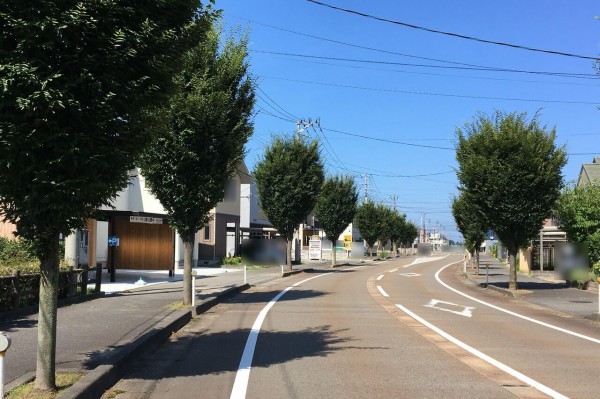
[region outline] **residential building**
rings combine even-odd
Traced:
[[[579,176],[577,185],[582,185],[594,183],[595,184],[600,184],[600,156],[593,158],[592,163],[587,163],[582,165]]]

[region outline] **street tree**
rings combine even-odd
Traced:
[[[559,198],[556,205],[556,213],[558,217],[558,223],[561,229],[566,232],[569,241],[579,243],[584,243],[588,245],[590,265],[600,261],[600,185],[596,184],[589,184],[581,186],[569,186],[564,189]]]
[[[90,216],[103,205],[109,203],[127,183],[129,171],[148,138],[141,109],[164,100],[180,55],[189,46],[190,21],[203,16],[207,10],[194,0],[174,0],[169,2],[103,1],[82,0],[75,2],[47,2],[13,1],[4,3],[0,11],[0,85],[0,141],[2,148],[0,159],[0,212],[7,221],[16,224],[16,234],[31,241],[41,264],[36,374],[35,387],[40,390],[55,390],[56,325],[59,260],[59,234],[68,235],[73,229],[82,228]]]
[[[485,217],[480,210],[471,200],[470,196],[466,192],[462,192],[458,197],[453,198],[452,203],[452,213],[458,228],[465,241],[465,246],[467,250],[475,259],[477,268],[479,268],[479,249],[484,241],[488,230],[488,226]]]
[[[566,155],[564,147],[557,147],[555,141],[556,131],[541,125],[537,114],[529,121],[526,114],[508,113],[497,111],[492,115],[479,114],[461,129],[457,129],[456,155],[459,166],[457,173],[461,192],[468,193],[470,200],[486,218],[487,222],[508,250],[510,267],[509,289],[517,289],[516,260],[518,249],[526,246],[530,240],[538,235],[544,220],[551,215],[551,210],[560,194],[563,183],[561,171],[566,162]]]
[[[372,249],[379,238],[381,234],[380,229],[381,231],[380,215],[378,211],[378,207],[372,202],[367,202],[357,207],[355,220],[361,236],[366,242],[369,249],[369,255],[372,260]]]
[[[286,240],[287,266],[288,270],[292,270],[291,253],[293,236],[294,232],[314,208],[324,180],[324,171],[317,140],[309,141],[301,137],[293,137],[287,138],[275,137],[272,142],[266,149],[262,158],[256,165],[253,173],[257,186],[260,205],[268,219]]]
[[[353,220],[357,208],[358,194],[356,186],[352,177],[343,177],[335,176],[326,179],[323,185],[316,204],[316,215],[323,229],[332,243],[332,261],[331,266],[334,267],[336,263],[336,242],[338,237],[342,234],[345,229]]]
[[[406,214],[400,214],[396,209],[392,210],[392,211],[389,223],[390,227],[390,240],[392,243],[394,256],[398,255],[398,246],[402,246],[400,240],[403,234],[403,231],[406,227]]]
[[[140,165],[151,191],[159,200],[169,215],[169,224],[178,231],[184,247],[183,304],[190,305],[192,301],[192,259],[196,232],[210,222],[210,211],[223,199],[226,184],[243,161],[244,147],[253,130],[252,113],[254,102],[254,84],[248,70],[247,36],[243,36],[238,40],[232,35],[222,42],[220,29],[216,20],[205,34],[199,35],[195,46],[183,56],[181,71],[173,78],[176,89],[165,106],[151,110],[158,132],[142,155]]]
[[[399,240],[402,246],[403,244],[405,249],[405,254],[407,246],[411,246],[418,235],[418,227],[412,222],[406,221],[403,226]]]
[[[378,251],[380,247],[384,251],[387,244],[390,240],[393,234],[393,227],[394,210],[387,206],[379,203],[376,207],[380,226],[379,230],[378,241]]]

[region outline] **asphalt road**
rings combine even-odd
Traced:
[[[246,292],[193,321],[167,344],[140,360],[131,373],[113,388],[117,398],[177,398],[181,397],[232,398],[447,398],[563,397],[584,398],[599,397],[595,382],[600,371],[600,332],[594,323],[543,310],[529,304],[465,285],[455,275],[457,264],[441,269],[463,257],[450,256],[443,258],[428,258],[417,264],[413,258],[354,268],[346,267],[327,273],[308,273],[269,283]]]

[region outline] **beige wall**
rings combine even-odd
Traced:
[[[520,272],[524,273],[528,273],[531,271],[531,267],[530,263],[531,259],[531,248],[526,248],[528,249],[521,249],[519,252],[519,264]]]
[[[0,221],[0,237],[5,237],[10,239],[14,239],[15,237],[13,233],[15,230],[16,232],[16,226],[13,224],[8,222],[4,222]]]

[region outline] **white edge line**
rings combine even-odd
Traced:
[[[423,319],[400,304],[396,304],[395,306],[420,323],[463,349],[503,371],[509,374],[523,382],[552,397],[558,399],[567,399],[569,398],[561,394],[533,379],[521,373],[468,345],[457,339],[430,323]]]
[[[384,276],[385,275],[379,275],[377,278],[378,281],[382,279]]]
[[[331,275],[331,273],[324,273],[303,280],[292,285],[284,289],[278,294],[261,310],[254,323],[247,339],[237,372],[231,394],[229,399],[243,399],[246,397],[247,389],[253,357],[259,333],[262,325],[269,311],[284,294],[290,290],[308,281],[324,276]],[[357,269],[364,266],[357,266],[349,269]]]
[[[389,297],[389,295],[385,292],[381,286],[377,285],[377,288],[381,294],[385,297]]]
[[[511,315],[554,330],[596,343],[600,345],[600,339],[598,339],[591,337],[572,331],[550,324],[519,314],[484,301],[471,296],[451,287],[440,279],[439,275],[443,270],[452,265],[459,262],[455,262],[442,267],[436,272],[435,277],[439,283],[448,289],[462,296],[497,310]]]
[[[444,259],[449,256],[451,255],[449,254],[446,255],[442,257],[436,257],[436,259],[423,261],[422,262],[418,262],[418,259],[423,259],[421,258],[417,258],[411,263],[402,267],[406,268],[412,266],[416,264],[419,264],[431,262]]]

